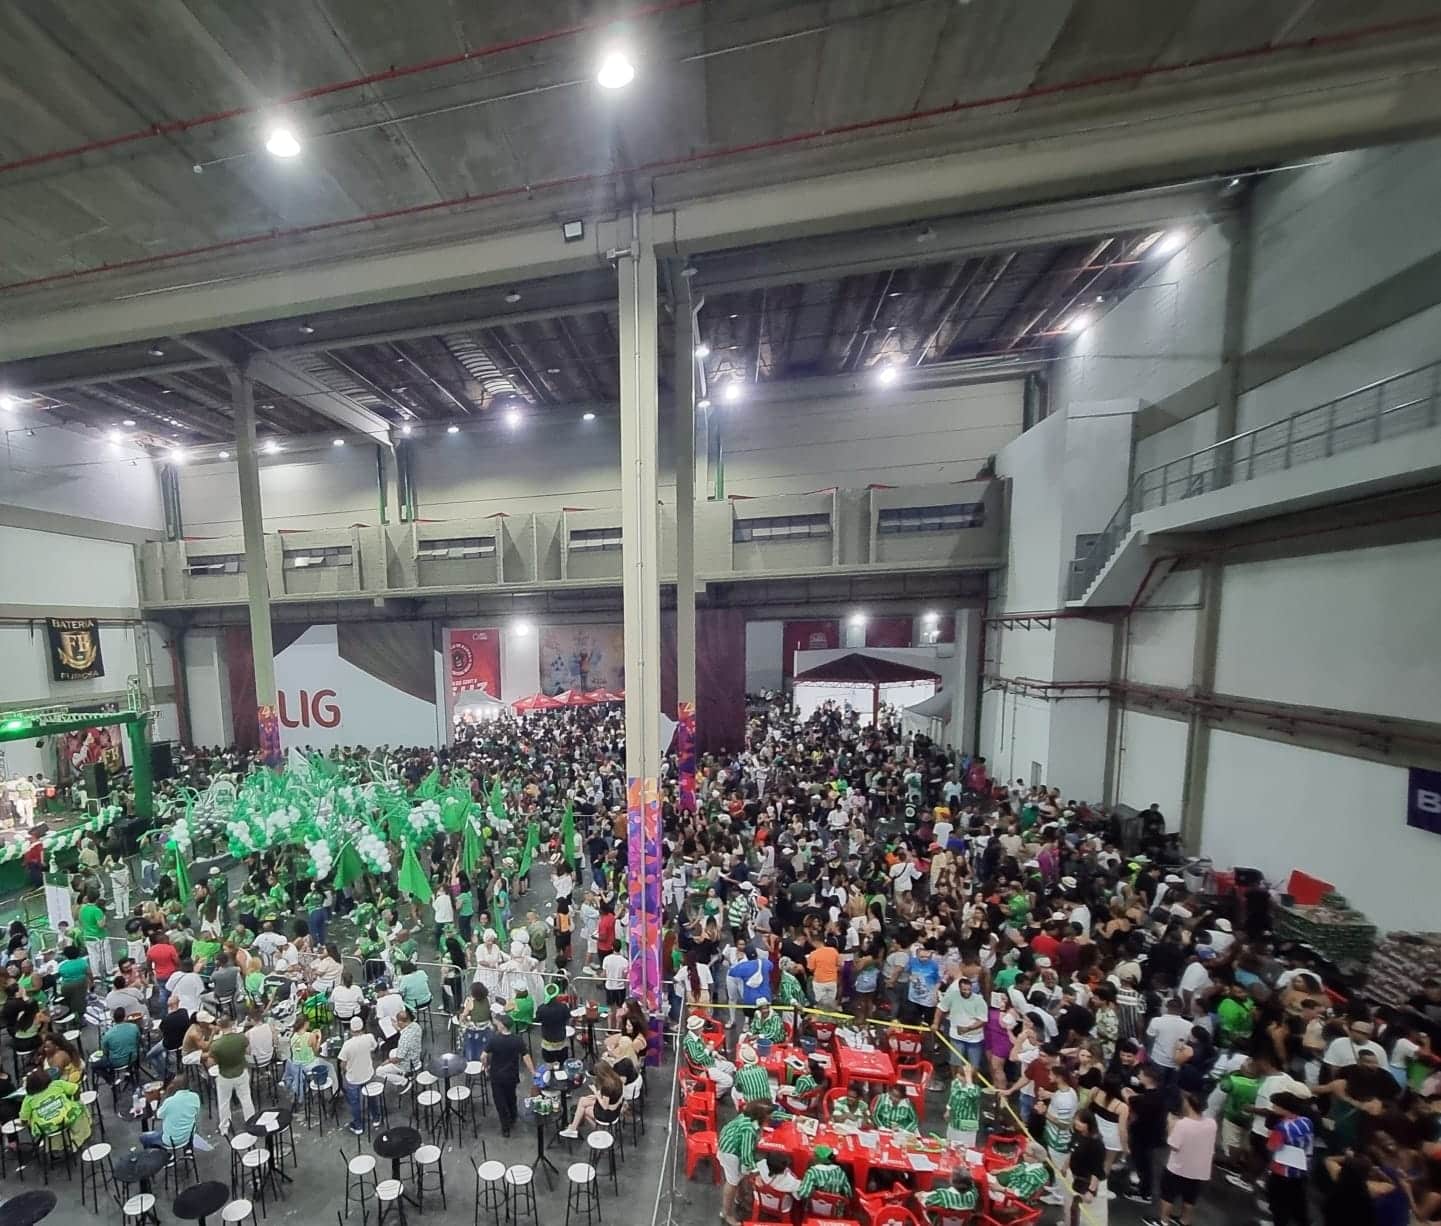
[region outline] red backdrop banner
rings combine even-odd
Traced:
[[[908,648],[912,646],[913,622],[910,617],[888,617],[870,618],[866,626],[866,646],[873,648]]]
[[[782,661],[784,678],[791,678],[794,674],[794,653],[799,650],[834,649],[840,647],[840,623],[835,619],[785,621],[783,627]]]
[[[500,635],[496,628],[480,629],[452,629],[448,631],[449,645],[450,686],[452,697],[480,690],[494,699],[501,699]]]

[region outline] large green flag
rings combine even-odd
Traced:
[[[423,903],[428,903],[432,896],[431,884],[422,869],[413,847],[407,847],[404,853],[399,873],[397,877],[397,888],[407,895]]]
[[[192,887],[184,855],[177,846],[175,854],[175,882],[177,890],[177,895],[183,905],[188,908],[192,901]]]
[[[539,824],[533,821],[529,825],[525,843],[521,855],[517,875],[523,877],[530,869],[534,853],[539,843]]]
[[[476,827],[475,821],[468,818],[465,822],[464,827],[461,854],[461,864],[467,875],[474,874],[483,854],[484,842]]]
[[[494,780],[489,799],[490,812],[494,818],[503,821],[507,817],[504,798],[504,792],[498,775]]]
[[[568,801],[562,818],[561,829],[562,853],[568,866],[574,871],[576,865],[576,859],[574,851],[575,829],[573,803]]]
[[[343,889],[359,879],[363,875],[364,869],[358,853],[352,843],[347,843],[342,849],[337,859],[332,881],[336,889]]]

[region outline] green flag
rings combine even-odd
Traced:
[[[568,801],[562,818],[561,829],[562,853],[568,866],[573,870],[576,868],[574,848],[575,836],[575,828],[573,806],[572,802]]]
[[[404,853],[399,873],[397,877],[397,888],[406,895],[427,904],[432,896],[431,884],[422,869],[413,847],[407,847]]]
[[[490,812],[494,818],[503,821],[507,817],[504,798],[504,792],[498,775],[493,783],[489,799]]]
[[[522,877],[529,872],[532,863],[533,855],[539,843],[539,824],[533,821],[528,828],[526,839],[521,855],[516,875]]]
[[[189,907],[192,900],[192,887],[184,857],[177,847],[175,853],[175,880],[177,891],[177,895],[184,907]]]
[[[358,853],[352,844],[347,843],[339,854],[333,876],[333,883],[336,889],[343,889],[359,879],[363,875],[364,869]]]
[[[477,830],[474,821],[466,820],[464,825],[461,855],[461,863],[464,870],[469,875],[474,873],[483,853],[484,847],[483,839]]]

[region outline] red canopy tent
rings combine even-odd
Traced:
[[[794,683],[832,685],[850,688],[870,686],[873,699],[872,708],[873,722],[878,724],[881,686],[888,685],[926,683],[939,683],[942,677],[936,672],[864,654],[853,652],[812,668],[793,677]]]
[[[532,711],[557,709],[567,704],[557,698],[542,693],[538,693],[514,701],[512,705],[516,712],[523,713]]]

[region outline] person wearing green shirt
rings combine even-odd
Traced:
[[[777,1002],[783,1006],[804,1006],[808,1003],[803,989],[799,979],[783,965],[780,974],[779,987],[777,993]]]
[[[948,1185],[925,1193],[921,1199],[925,1208],[959,1212],[977,1209],[979,1205],[979,1190],[969,1170],[962,1166],[953,1171]]]
[[[742,1111],[721,1129],[717,1138],[717,1156],[725,1181],[721,1214],[729,1226],[739,1226],[735,1208],[739,1185],[756,1163],[758,1142],[761,1129],[770,1118],[772,1106],[769,1102],[753,1101],[746,1104]]]
[[[1223,1076],[1217,1086],[1226,1095],[1222,1108],[1221,1135],[1221,1150],[1235,1161],[1241,1170],[1246,1169],[1246,1153],[1251,1126],[1255,1119],[1252,1109],[1256,1102],[1261,1079],[1251,1061],[1247,1060],[1240,1068]]]
[[[96,1062],[96,1067],[103,1071],[114,1072],[126,1069],[138,1059],[140,1053],[141,1035],[138,1026],[127,1020],[125,1007],[116,1007],[112,1015],[112,1025],[101,1037],[102,1058]]]
[[[1244,985],[1232,982],[1227,989],[1227,994],[1217,1005],[1218,1046],[1229,1048],[1243,1048],[1251,1037],[1254,1021],[1255,1005]]]
[[[738,1053],[741,1062],[735,1073],[733,1088],[733,1095],[738,1105],[752,1101],[772,1102],[772,1094],[769,1076],[765,1068],[758,1063],[757,1053],[749,1045],[743,1045]]]
[[[803,1176],[795,1194],[797,1200],[803,1203],[818,1190],[846,1197],[850,1197],[852,1189],[850,1180],[846,1173],[834,1160],[834,1152],[829,1146],[820,1145],[813,1150],[812,1161]]]
[[[184,1076],[177,1076],[168,1083],[166,1095],[155,1114],[160,1128],[140,1134],[140,1143],[147,1148],[180,1147],[191,1141],[196,1152],[208,1152],[214,1147],[196,1130],[203,1107],[197,1092],[189,1089]]]
[[[958,1066],[951,1082],[946,1105],[947,1139],[950,1143],[970,1148],[974,1148],[980,1128],[981,1108],[981,1087],[975,1084],[972,1066],[968,1064]]]
[[[1013,986],[1021,973],[1020,968],[1013,966],[1008,966],[996,972],[993,978],[993,984],[996,991],[1007,992]]]
[[[753,1037],[768,1039],[776,1043],[784,1042],[786,1035],[784,1022],[774,1011],[766,998],[757,998],[756,1008],[751,1017],[747,1031]]]
[[[473,932],[475,903],[473,891],[467,886],[460,891],[456,904],[457,923],[463,939],[468,945],[471,941]]]
[[[526,988],[518,988],[512,1001],[509,1013],[513,1028],[518,1029],[530,1026],[534,1022],[536,1005]]]
[[[398,938],[393,947],[395,952],[403,962],[412,963],[417,959],[418,945],[416,941],[407,930],[403,930],[398,934]]]
[[[97,977],[108,975],[111,969],[106,929],[106,915],[95,894],[91,892],[79,909],[77,915],[80,936],[88,953],[92,972]]]
[[[432,993],[430,981],[425,971],[418,968],[410,961],[401,963],[401,973],[396,983],[396,987],[410,1012],[414,1014],[431,1003]]]
[[[1048,1186],[1050,1179],[1049,1171],[1043,1163],[1023,1161],[1015,1165],[996,1172],[993,1177],[995,1181],[1027,1204],[1033,1204],[1042,1190]]]
[[[91,965],[78,946],[70,945],[63,952],[63,958],[58,965],[56,974],[59,995],[76,1018],[83,1017],[89,987]]]
[[[25,1083],[25,1094],[20,1104],[19,1119],[29,1130],[33,1138],[53,1145],[52,1139],[68,1129],[70,1142],[76,1151],[83,1148],[90,1135],[91,1124],[88,1111],[78,1102],[79,1086],[63,1078],[51,1079],[43,1069],[30,1073]]]
[[[216,1037],[212,1039],[208,1054],[217,1071],[214,1080],[216,1092],[218,1126],[223,1134],[229,1131],[232,1098],[237,1099],[241,1110],[241,1121],[248,1120],[256,1113],[251,1094],[248,1061],[248,1044],[245,1036],[234,1029],[232,1019],[223,1016],[218,1019]]]
[[[907,1095],[906,1088],[898,1083],[893,1083],[873,1103],[871,1115],[873,1123],[876,1127],[908,1131],[919,1131],[919,1121],[914,1107]]]
[[[687,1033],[682,1043],[682,1054],[687,1067],[693,1075],[705,1075],[715,1084],[717,1093],[723,1093],[730,1089],[733,1083],[735,1070],[733,1065],[708,1047],[700,1035],[705,1023],[703,1018],[692,1014],[687,1020]]]

